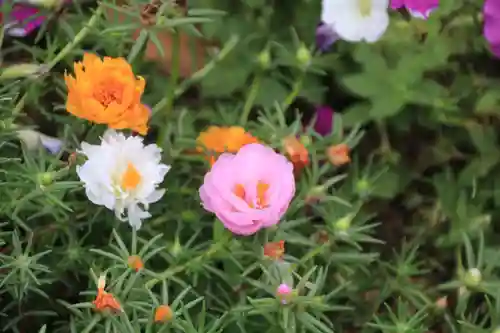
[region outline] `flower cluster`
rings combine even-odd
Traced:
[[[336,40],[341,39],[351,42],[364,41],[370,43],[376,42],[383,36],[389,25],[389,8],[395,10],[406,9],[411,16],[418,19],[428,19],[433,11],[439,8],[439,0],[354,0],[350,1],[342,0],[322,0],[322,12],[321,21],[316,31],[316,39],[317,47],[322,51],[327,50]],[[484,4],[484,35],[491,47],[493,53],[500,58],[500,2],[496,0],[486,0]]]

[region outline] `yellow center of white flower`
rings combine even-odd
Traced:
[[[372,0],[357,0],[358,2],[358,7],[360,11],[361,15],[365,17],[370,15],[372,10]]]
[[[142,178],[140,174],[133,164],[129,162],[125,171],[122,176],[121,183],[121,185],[122,189],[127,190],[133,190],[138,186],[141,181]]]

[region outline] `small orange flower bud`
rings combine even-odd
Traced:
[[[108,293],[104,290],[105,286],[105,275],[101,275],[98,282],[98,289],[97,296],[93,302],[96,311],[102,312],[108,310],[115,312],[121,312],[122,308],[120,304],[112,294]]]
[[[346,164],[350,162],[349,149],[349,147],[345,144],[337,144],[339,145],[330,146],[327,150],[327,156],[330,162],[335,166],[340,166]]]
[[[284,150],[285,150],[294,166],[294,172],[298,172],[302,169],[309,164],[309,157],[308,152],[304,144],[298,140],[295,136],[287,136],[283,141]]]
[[[447,296],[445,296],[438,299],[435,304],[437,308],[442,309],[446,309],[448,306],[448,300]]]
[[[154,321],[157,323],[166,323],[172,320],[174,314],[171,308],[167,305],[160,305],[155,311],[154,317]]]
[[[137,255],[132,255],[131,257],[130,255],[127,261],[129,267],[133,269],[137,272],[144,268],[144,264],[141,258]]]
[[[264,245],[264,256],[270,258],[274,260],[278,260],[282,259],[283,256],[285,251],[285,243],[283,240],[276,242],[271,242]]]

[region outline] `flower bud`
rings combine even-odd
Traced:
[[[174,315],[173,311],[172,310],[169,306],[164,304],[165,305],[161,305],[155,310],[154,317],[154,321],[157,323],[165,323],[169,322],[173,319]]]
[[[463,277],[463,283],[468,287],[476,287],[480,284],[482,279],[482,275],[479,269],[475,268],[472,268],[467,271]]]
[[[127,263],[129,267],[137,272],[144,268],[144,264],[141,258],[137,255],[133,255],[128,257]]]
[[[51,172],[42,172],[37,175],[38,184],[42,186],[47,186],[53,183],[55,179],[55,174]]]
[[[338,220],[334,223],[334,229],[339,232],[346,232],[350,227],[354,216],[351,214],[348,215],[343,217]]]
[[[361,179],[356,182],[355,187],[357,194],[361,196],[366,196],[369,192],[371,188],[371,186],[370,182],[366,179]]]
[[[28,77],[33,78],[43,74],[47,72],[47,67],[43,65],[35,64],[15,64],[17,65],[12,65],[5,68],[0,71],[0,80],[8,80],[24,78]]]
[[[284,283],[283,283],[279,285],[276,290],[276,295],[280,300],[282,304],[287,304],[287,303],[290,299],[292,295],[292,288],[288,285]]]
[[[301,66],[306,67],[307,67],[310,65],[311,59],[311,54],[308,48],[303,45],[301,45],[297,51],[296,56],[297,61],[299,62]]]
[[[178,239],[177,237],[174,243],[170,249],[170,252],[173,257],[177,257],[182,251],[182,247]]]
[[[269,50],[267,50],[267,49],[263,51],[258,55],[257,60],[262,69],[267,69],[270,67],[271,61],[271,56]]]

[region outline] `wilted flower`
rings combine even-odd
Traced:
[[[439,0],[391,0],[391,8],[396,9],[400,8],[405,7],[412,16],[418,18],[427,19],[432,11],[439,7]]]
[[[143,269],[144,268],[144,264],[141,258],[137,255],[132,255],[128,257],[127,262],[127,263],[129,267],[137,272]]]
[[[283,303],[281,304],[285,304],[289,301],[291,294],[292,296],[292,288],[288,285],[284,283],[283,283],[279,285],[276,290],[276,295],[280,300]]]
[[[321,20],[330,27],[341,39],[352,42],[364,41],[369,42],[374,42],[381,38],[385,32],[389,24],[389,18],[388,11],[389,0],[359,0],[355,1],[337,0],[322,0],[322,15]]]
[[[81,153],[87,156],[88,160],[81,166],[76,167],[76,171],[80,179],[85,185],[87,197],[94,203],[115,211],[116,217],[123,221],[128,221],[133,228],[140,228],[142,220],[151,216],[148,210],[150,204],[159,201],[166,190],[157,190],[158,185],[163,181],[164,177],[171,167],[161,163],[161,149],[154,144],[144,146],[142,137],[134,136],[127,137],[113,130],[107,130],[103,137],[100,145],[93,145],[83,142]]]
[[[109,293],[104,290],[106,282],[105,275],[100,275],[98,282],[98,288],[97,295],[93,303],[97,311],[101,311],[110,310],[114,312],[119,312],[123,310],[120,304],[116,299],[113,294]]]
[[[236,234],[245,235],[253,234],[262,228],[269,227],[277,224],[286,211],[295,193],[295,182],[293,172],[293,166],[287,159],[270,148],[260,144],[248,144],[241,148],[236,155],[227,153],[221,154],[210,171],[205,175],[204,182],[200,189],[200,197],[205,209],[216,214],[227,229]]]
[[[47,67],[43,65],[30,63],[23,63],[21,64],[16,64],[4,67],[0,71],[0,80],[7,80],[25,78],[36,78],[46,73],[47,71]]]
[[[200,134],[197,139],[197,152],[205,152],[209,154],[208,158],[211,164],[213,164],[219,155],[224,152],[237,153],[241,147],[251,143],[257,143],[258,139],[254,137],[249,133],[245,132],[243,128],[238,126],[224,127],[210,126],[208,129]]]
[[[309,164],[309,154],[304,144],[297,139],[296,137],[291,135],[283,139],[283,144],[284,150],[287,154],[292,162],[294,167],[294,171],[296,174]]]
[[[316,45],[318,49],[322,51],[326,51],[335,41],[339,39],[339,36],[331,26],[323,23],[322,21],[318,26],[316,30]]]
[[[326,153],[329,160],[332,164],[336,166],[340,166],[346,164],[350,162],[349,149],[349,147],[345,144],[337,144],[339,145],[334,145],[327,148],[327,152]]]
[[[34,130],[26,129],[21,130],[17,130],[17,134],[19,138],[26,146],[27,150],[34,150],[41,146],[48,150],[51,154],[57,154],[61,149],[63,144],[62,141],[56,138],[48,136],[44,134]]]
[[[143,135],[147,133],[147,124],[150,117],[150,111],[147,106],[141,104],[141,99],[145,86],[145,80],[141,77],[135,77],[131,67],[124,58],[116,58],[104,57],[102,60],[94,54],[85,53],[82,62],[74,62],[75,77],[65,74],[65,80],[68,90],[68,95],[66,107],[71,114],[98,124],[105,124],[114,129],[130,129]]]
[[[171,321],[174,315],[174,314],[171,308],[167,305],[161,305],[155,310],[154,317],[154,321],[158,323],[165,323]]]
[[[486,0],[484,4],[483,10],[484,16],[484,35],[490,46],[492,53],[496,56],[500,58],[500,5],[499,1],[495,0]]]
[[[285,250],[285,243],[282,239],[281,241],[275,242],[270,242],[265,244],[264,247],[264,256],[274,260],[281,260],[284,254]]]

